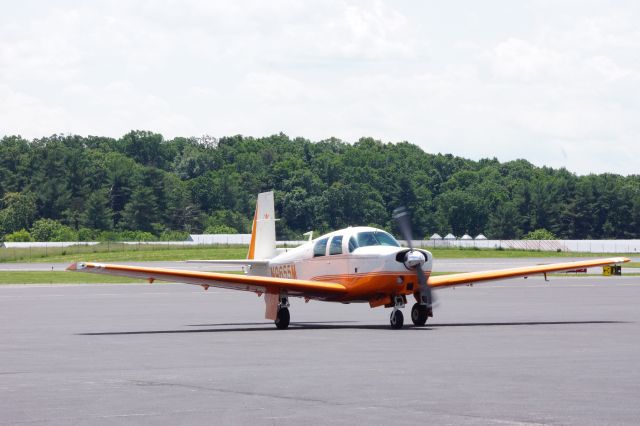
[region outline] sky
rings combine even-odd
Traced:
[[[342,0],[124,1],[0,1],[0,136],[18,134],[30,139],[59,134],[97,135],[119,137],[133,129],[157,131],[168,139],[178,136],[266,136],[280,132],[316,141],[334,137],[353,143],[364,136],[388,142],[409,141],[432,153],[449,153],[476,160],[495,157],[502,161],[524,158],[539,166],[564,167],[579,174],[611,172],[628,175],[640,173],[640,1],[541,0],[511,1]]]

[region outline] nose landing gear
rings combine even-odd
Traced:
[[[392,329],[399,329],[403,327],[404,319],[402,311],[398,310],[394,308],[394,309],[391,314],[390,319],[390,324]]]
[[[275,324],[278,329],[287,329],[290,323],[290,315],[288,307],[290,306],[289,302],[287,297],[281,297],[278,306],[277,314],[276,315]]]
[[[392,329],[402,329],[404,322],[404,317],[402,311],[399,310],[405,306],[405,302],[403,296],[394,296],[394,307],[392,312],[390,316],[390,325]]]

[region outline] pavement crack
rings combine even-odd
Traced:
[[[162,382],[151,381],[131,380],[130,382],[140,386],[159,386],[178,387],[188,389],[209,391],[230,394],[248,396],[253,396],[300,402],[304,402],[317,403],[335,406],[344,404],[337,402],[314,398],[310,398],[295,396],[278,395],[270,393],[234,390],[222,388],[194,385],[180,383]]]

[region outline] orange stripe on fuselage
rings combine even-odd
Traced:
[[[374,296],[380,294],[413,294],[416,290],[418,285],[416,275],[412,273],[384,272],[371,272],[367,273],[326,275],[312,277],[311,281],[331,282],[343,284],[347,289],[348,295],[344,300],[355,299],[369,299]],[[425,271],[427,278],[429,277],[431,271]],[[409,283],[414,285],[410,288],[406,288]],[[398,278],[402,278],[402,282],[398,284]]]

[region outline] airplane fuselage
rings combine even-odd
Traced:
[[[324,235],[300,246],[282,253],[270,260],[267,266],[251,270],[249,274],[275,277],[340,283],[347,287],[348,294],[335,300],[345,302],[368,302],[373,306],[377,306],[391,304],[391,295],[407,295],[415,293],[417,287],[416,272],[405,265],[404,258],[409,249],[400,246],[394,238],[383,230],[369,227],[351,227]],[[425,250],[420,250],[426,259],[422,267],[428,277],[432,267],[432,254]]]

